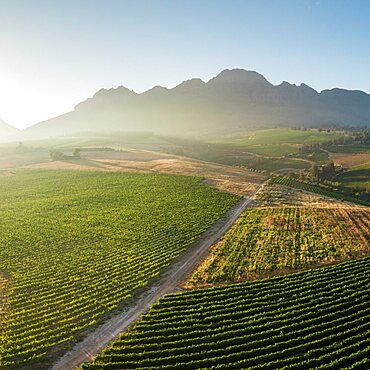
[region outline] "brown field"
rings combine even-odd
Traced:
[[[0,151],[0,170],[8,170],[19,167],[31,165],[37,163],[41,163],[49,160],[50,157],[48,152],[45,151],[41,151],[29,153],[15,153],[12,151]]]
[[[97,148],[87,148],[83,148],[82,158],[78,161],[70,160],[63,161],[67,167],[68,164],[72,166],[78,165],[92,167],[100,165],[94,161],[96,160],[105,160],[103,159],[138,161],[145,161],[157,159],[163,159],[171,157],[165,154],[147,151],[113,150],[100,150]],[[28,151],[18,153],[14,147],[12,148],[0,148],[0,170],[5,170],[20,167],[25,167],[35,165],[42,165],[50,162],[50,157],[49,150],[45,148],[32,148]],[[67,154],[72,154],[72,150],[70,149]]]
[[[135,150],[128,150],[123,152],[98,152],[84,153],[84,157],[78,160],[58,161],[51,161],[49,160],[31,164],[23,167],[29,168],[87,170],[110,171],[135,172],[157,172],[162,173],[204,177],[206,184],[231,193],[243,196],[247,196],[254,192],[258,185],[266,179],[266,175],[261,174],[244,169],[177,156],[158,153],[149,151]]]
[[[349,168],[360,165],[370,162],[370,154],[366,153],[362,154],[357,154],[335,153],[330,153],[330,159],[336,164],[342,165],[343,167],[348,168]]]

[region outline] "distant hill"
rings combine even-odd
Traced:
[[[239,69],[223,71],[217,76],[206,82],[199,79],[190,79],[171,89],[157,86],[143,93],[139,94],[122,86],[115,89],[101,89],[91,98],[77,105],[73,111],[37,124],[25,130],[25,134],[32,136],[47,136],[64,135],[79,132],[98,131],[149,130],[161,133],[174,134],[186,133],[191,134],[273,126],[322,126],[343,124],[370,126],[370,95],[358,90],[353,91],[336,88],[319,92],[304,84],[296,85],[284,82],[276,86],[267,81],[265,77],[256,72]]]
[[[2,141],[2,140],[18,133],[19,133],[19,130],[13,127],[1,120],[0,121],[0,141]]]

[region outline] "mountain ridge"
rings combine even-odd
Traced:
[[[100,89],[93,96],[78,104],[73,111],[26,128],[23,133],[37,136],[44,135],[48,136],[67,135],[75,132],[92,131],[107,131],[148,130],[164,133],[194,134],[229,129],[235,129],[264,126],[312,126],[345,125],[370,126],[370,95],[360,90],[349,90],[338,88],[326,89],[319,92],[304,83],[297,85],[284,81],[278,85],[273,85],[261,73],[240,69],[226,69],[206,82],[198,78],[189,79],[172,88],[156,86],[140,94],[123,86],[109,89]]]
[[[0,141],[9,137],[15,135],[20,132],[20,130],[12,126],[0,119]]]

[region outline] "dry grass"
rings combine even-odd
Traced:
[[[0,170],[9,170],[18,167],[31,165],[48,161],[50,157],[48,152],[44,151],[28,153],[17,153],[13,151],[0,151]]]
[[[370,210],[365,207],[360,209],[355,207],[339,208],[323,208],[284,207],[280,208],[254,208],[246,210],[241,217],[219,243],[214,245],[209,256],[200,264],[184,288],[203,287],[281,275],[324,265],[336,263],[353,258],[365,256],[370,253]]]
[[[366,153],[361,154],[357,154],[335,153],[331,153],[330,155],[330,159],[333,160],[335,164],[337,164],[341,165],[346,168],[349,168],[360,165],[370,162],[370,154]]]
[[[118,159],[116,154],[109,155],[109,152],[97,153],[90,153],[80,160],[68,161],[43,162],[26,166],[28,168],[84,170],[128,172],[150,172],[204,177],[206,184],[227,192],[243,196],[247,196],[254,192],[258,185],[266,179],[267,176],[244,169],[177,156],[168,155],[147,151],[132,150],[125,152],[121,152]]]
[[[370,254],[370,209],[364,206],[360,206],[292,188],[274,184],[266,183],[255,196],[252,207],[245,211],[229,232],[216,244],[212,246],[210,253],[194,272],[191,278],[185,283],[184,288],[204,287],[287,274],[363,256]]]
[[[316,194],[276,184],[266,184],[257,194],[254,200],[254,207],[288,207],[323,208],[366,208],[366,207],[346,202]]]

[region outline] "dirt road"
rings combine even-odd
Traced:
[[[175,292],[180,290],[180,286],[202,260],[206,257],[209,252],[209,247],[216,243],[234,223],[242,212],[251,202],[256,192],[264,185],[262,184],[256,190],[251,197],[243,198],[233,207],[217,222],[208,230],[191,246],[184,252],[180,256],[163,274],[163,276],[156,285],[151,287],[129,310],[120,314],[106,322],[89,335],[81,342],[76,345],[74,349],[67,353],[56,363],[50,368],[53,370],[67,370],[78,369],[82,363],[91,361],[98,353],[131,325],[157,301],[166,294]]]

